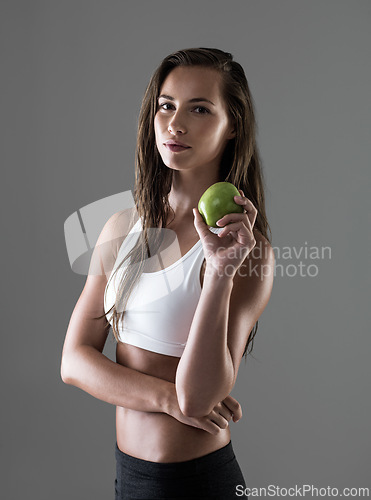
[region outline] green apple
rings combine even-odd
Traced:
[[[204,220],[207,225],[212,227],[217,228],[216,222],[228,213],[243,213],[243,207],[234,202],[234,195],[241,196],[237,188],[232,183],[226,182],[217,182],[209,187],[203,194],[200,199],[198,205],[198,209]]]

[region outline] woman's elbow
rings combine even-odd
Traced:
[[[201,402],[193,398],[182,397],[178,395],[178,401],[181,411],[185,416],[190,417],[197,418],[201,418],[207,415],[211,412],[215,405],[211,405],[208,407],[205,406],[205,402]]]
[[[69,385],[73,385],[73,379],[71,369],[71,362],[68,355],[64,354],[62,357],[61,361],[60,372],[61,378],[64,383]]]
[[[66,384],[68,384],[70,383],[69,380],[65,366],[65,362],[64,362],[63,358],[62,358],[60,370],[60,373],[62,381]]]

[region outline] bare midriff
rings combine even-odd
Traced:
[[[228,444],[231,438],[229,427],[222,429],[215,435],[201,429],[187,425],[165,413],[155,412],[143,412],[116,406],[116,434],[117,444],[120,450],[127,454],[144,460],[156,462],[177,462],[189,460],[202,456],[217,450]],[[180,358],[156,353],[123,343],[117,344],[116,360],[120,364],[139,371],[174,383],[177,366]]]
[[[144,460],[156,462],[177,462],[189,460],[200,457],[217,450],[228,444],[231,438],[229,426],[225,429],[221,429],[216,436],[204,430],[180,422],[168,414],[159,412],[143,412],[116,406],[116,434],[117,444],[120,450],[127,454]],[[180,358],[157,353],[119,342],[116,349],[116,359],[118,363],[146,374],[175,383],[175,375]],[[200,271],[200,284],[202,288],[205,269],[205,260]]]

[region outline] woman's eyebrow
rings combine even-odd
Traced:
[[[192,103],[193,102],[207,102],[215,106],[215,104],[209,100],[205,98],[201,97],[197,97],[199,98],[193,98],[188,101],[188,102]],[[175,100],[174,98],[170,96],[165,94],[161,94],[158,98],[158,99],[163,98],[173,101]]]

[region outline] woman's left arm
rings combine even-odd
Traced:
[[[234,198],[236,202],[244,206],[246,212],[229,214],[220,219],[219,225],[225,228],[217,235],[210,231],[198,211],[194,210],[196,229],[202,241],[206,262],[205,274],[199,302],[194,315],[186,346],[177,368],[175,383],[180,408],[185,415],[196,417],[207,415],[221,401],[230,394],[234,386],[246,343],[253,327],[269,301],[273,284],[274,264],[274,252],[268,241],[256,233],[256,241],[253,230],[257,212],[253,204],[243,196]]]

